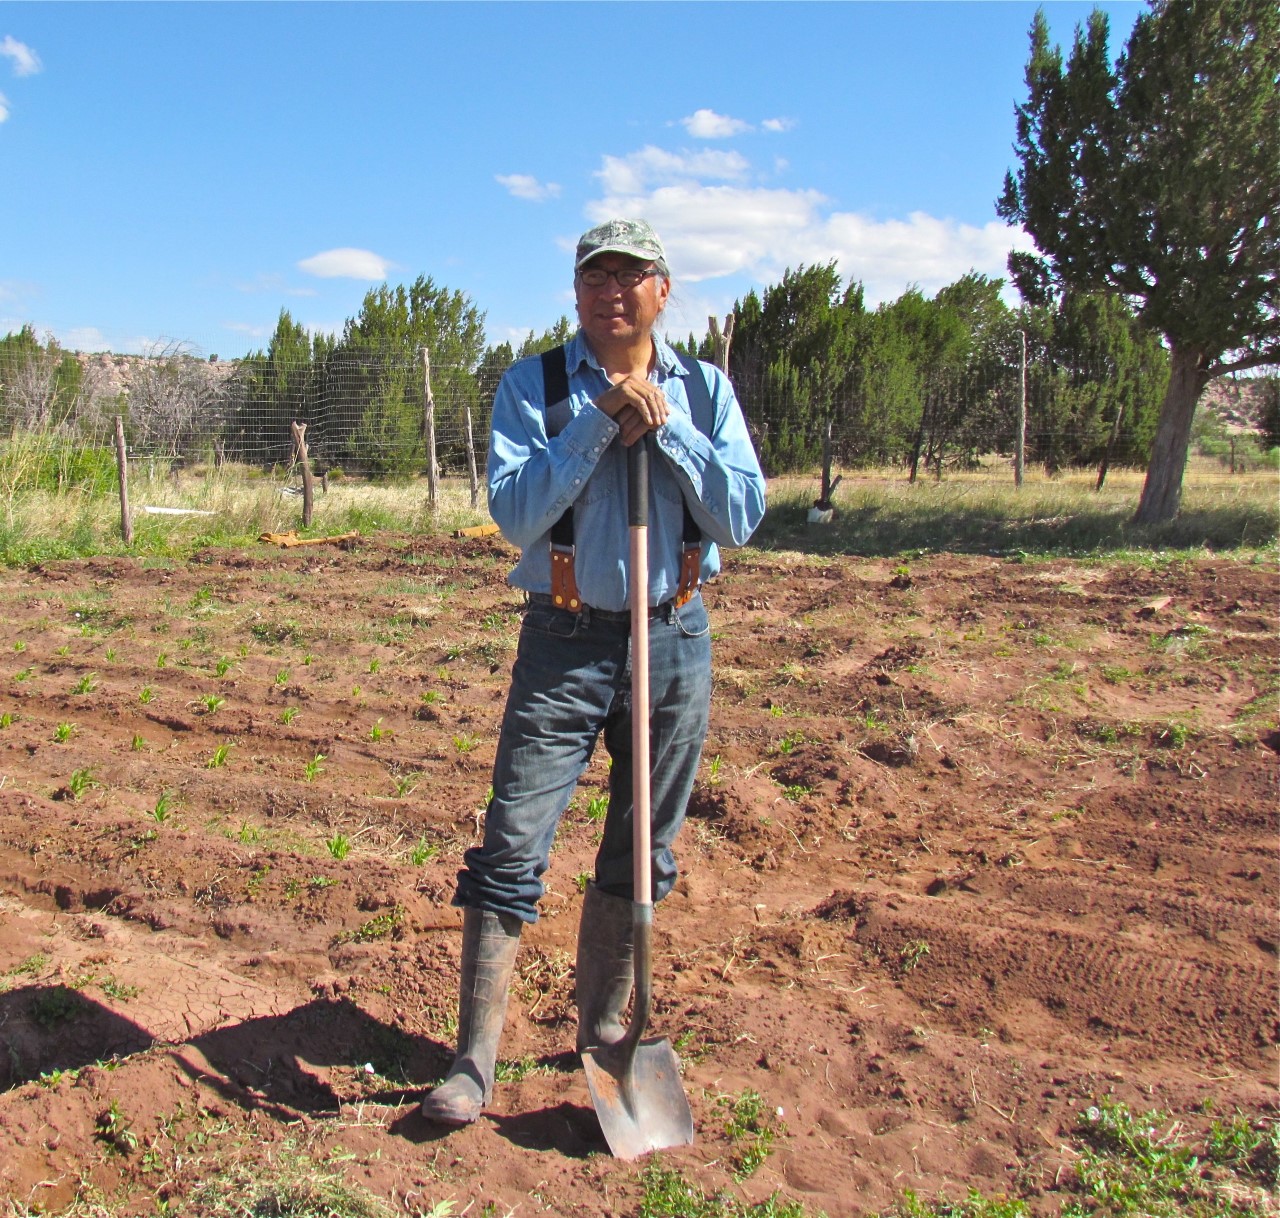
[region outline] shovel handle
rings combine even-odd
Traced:
[[[630,557],[629,573],[631,622],[633,813],[633,920],[635,993],[632,1019],[623,1043],[632,1050],[647,1026],[651,999],[651,944],[652,918],[649,685],[648,522],[650,437],[648,433],[628,448],[628,506]]]

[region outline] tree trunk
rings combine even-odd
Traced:
[[[1195,408],[1202,391],[1209,379],[1205,370],[1208,360],[1206,354],[1193,348],[1175,346],[1170,349],[1170,377],[1153,444],[1144,487],[1134,519],[1137,524],[1158,524],[1171,521],[1179,510],[1183,478]]]

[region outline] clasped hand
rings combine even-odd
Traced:
[[[629,447],[649,431],[657,430],[666,423],[670,412],[665,394],[659,386],[646,379],[629,373],[593,401],[595,406],[611,417],[619,427],[623,444]]]

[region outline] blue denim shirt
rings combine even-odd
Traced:
[[[622,611],[629,605],[627,463],[617,424],[591,400],[611,386],[581,331],[565,347],[570,397],[545,409],[541,360],[536,356],[517,361],[502,378],[494,403],[488,464],[488,509],[505,537],[523,550],[508,582],[529,592],[550,592],[549,530],[570,504],[574,504],[575,576],[584,603],[603,610]],[[651,377],[664,388],[671,412],[668,422],[656,432],[650,471],[648,555],[650,607],[673,598],[679,585],[684,500],[703,534],[701,572],[703,583],[720,570],[719,546],[743,546],[765,513],[765,481],[729,379],[711,364],[701,364],[715,408],[712,436],[704,436],[693,422],[683,379],[687,372],[669,345],[655,335],[656,365]],[[552,419],[555,436],[548,437],[547,413]]]

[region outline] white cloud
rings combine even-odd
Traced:
[[[788,131],[794,128],[795,124],[794,120],[787,118],[771,118],[763,121],[761,125],[764,130],[771,133],[780,133]]]
[[[10,111],[8,102],[4,95],[0,93],[0,123],[7,121],[10,116]]]
[[[495,175],[495,180],[500,184],[514,197],[537,202],[560,196],[561,186],[556,183],[543,183],[531,175],[521,174],[511,174],[509,175]]]
[[[708,150],[692,153],[674,153],[649,145],[625,157],[603,156],[603,167],[595,174],[601,181],[607,195],[643,193],[650,185],[686,180],[695,181],[709,178],[728,181],[743,181],[747,176],[751,167],[743,156],[735,152]]]
[[[297,263],[298,268],[306,273],[322,278],[347,278],[370,281],[382,281],[386,279],[388,270],[394,267],[394,263],[370,251],[354,248],[345,247],[320,252]]]
[[[751,131],[752,127],[748,122],[719,114],[708,108],[703,108],[679,120],[691,137],[702,139],[721,139]]]
[[[663,237],[679,294],[682,284],[699,284],[707,292],[713,279],[737,275],[764,287],[778,281],[786,268],[835,260],[844,279],[863,282],[869,306],[895,299],[913,284],[929,295],[971,270],[994,277],[1006,275],[1005,261],[1010,248],[1032,248],[1027,234],[994,221],[980,226],[916,211],[904,218],[881,219],[854,212],[833,210],[830,200],[815,190],[763,188],[745,183],[750,167],[738,157],[733,182],[709,181],[726,173],[702,172],[698,160],[649,147],[626,158],[604,157],[598,176],[605,193],[585,208],[588,219],[597,223],[616,215],[644,216]]]
[[[112,350],[110,342],[97,326],[72,327],[57,333],[58,342],[63,347],[72,351],[91,352],[104,352]]]
[[[0,54],[13,60],[14,73],[18,76],[27,76],[40,72],[42,65],[38,55],[27,46],[10,35],[6,35],[0,43]]]

